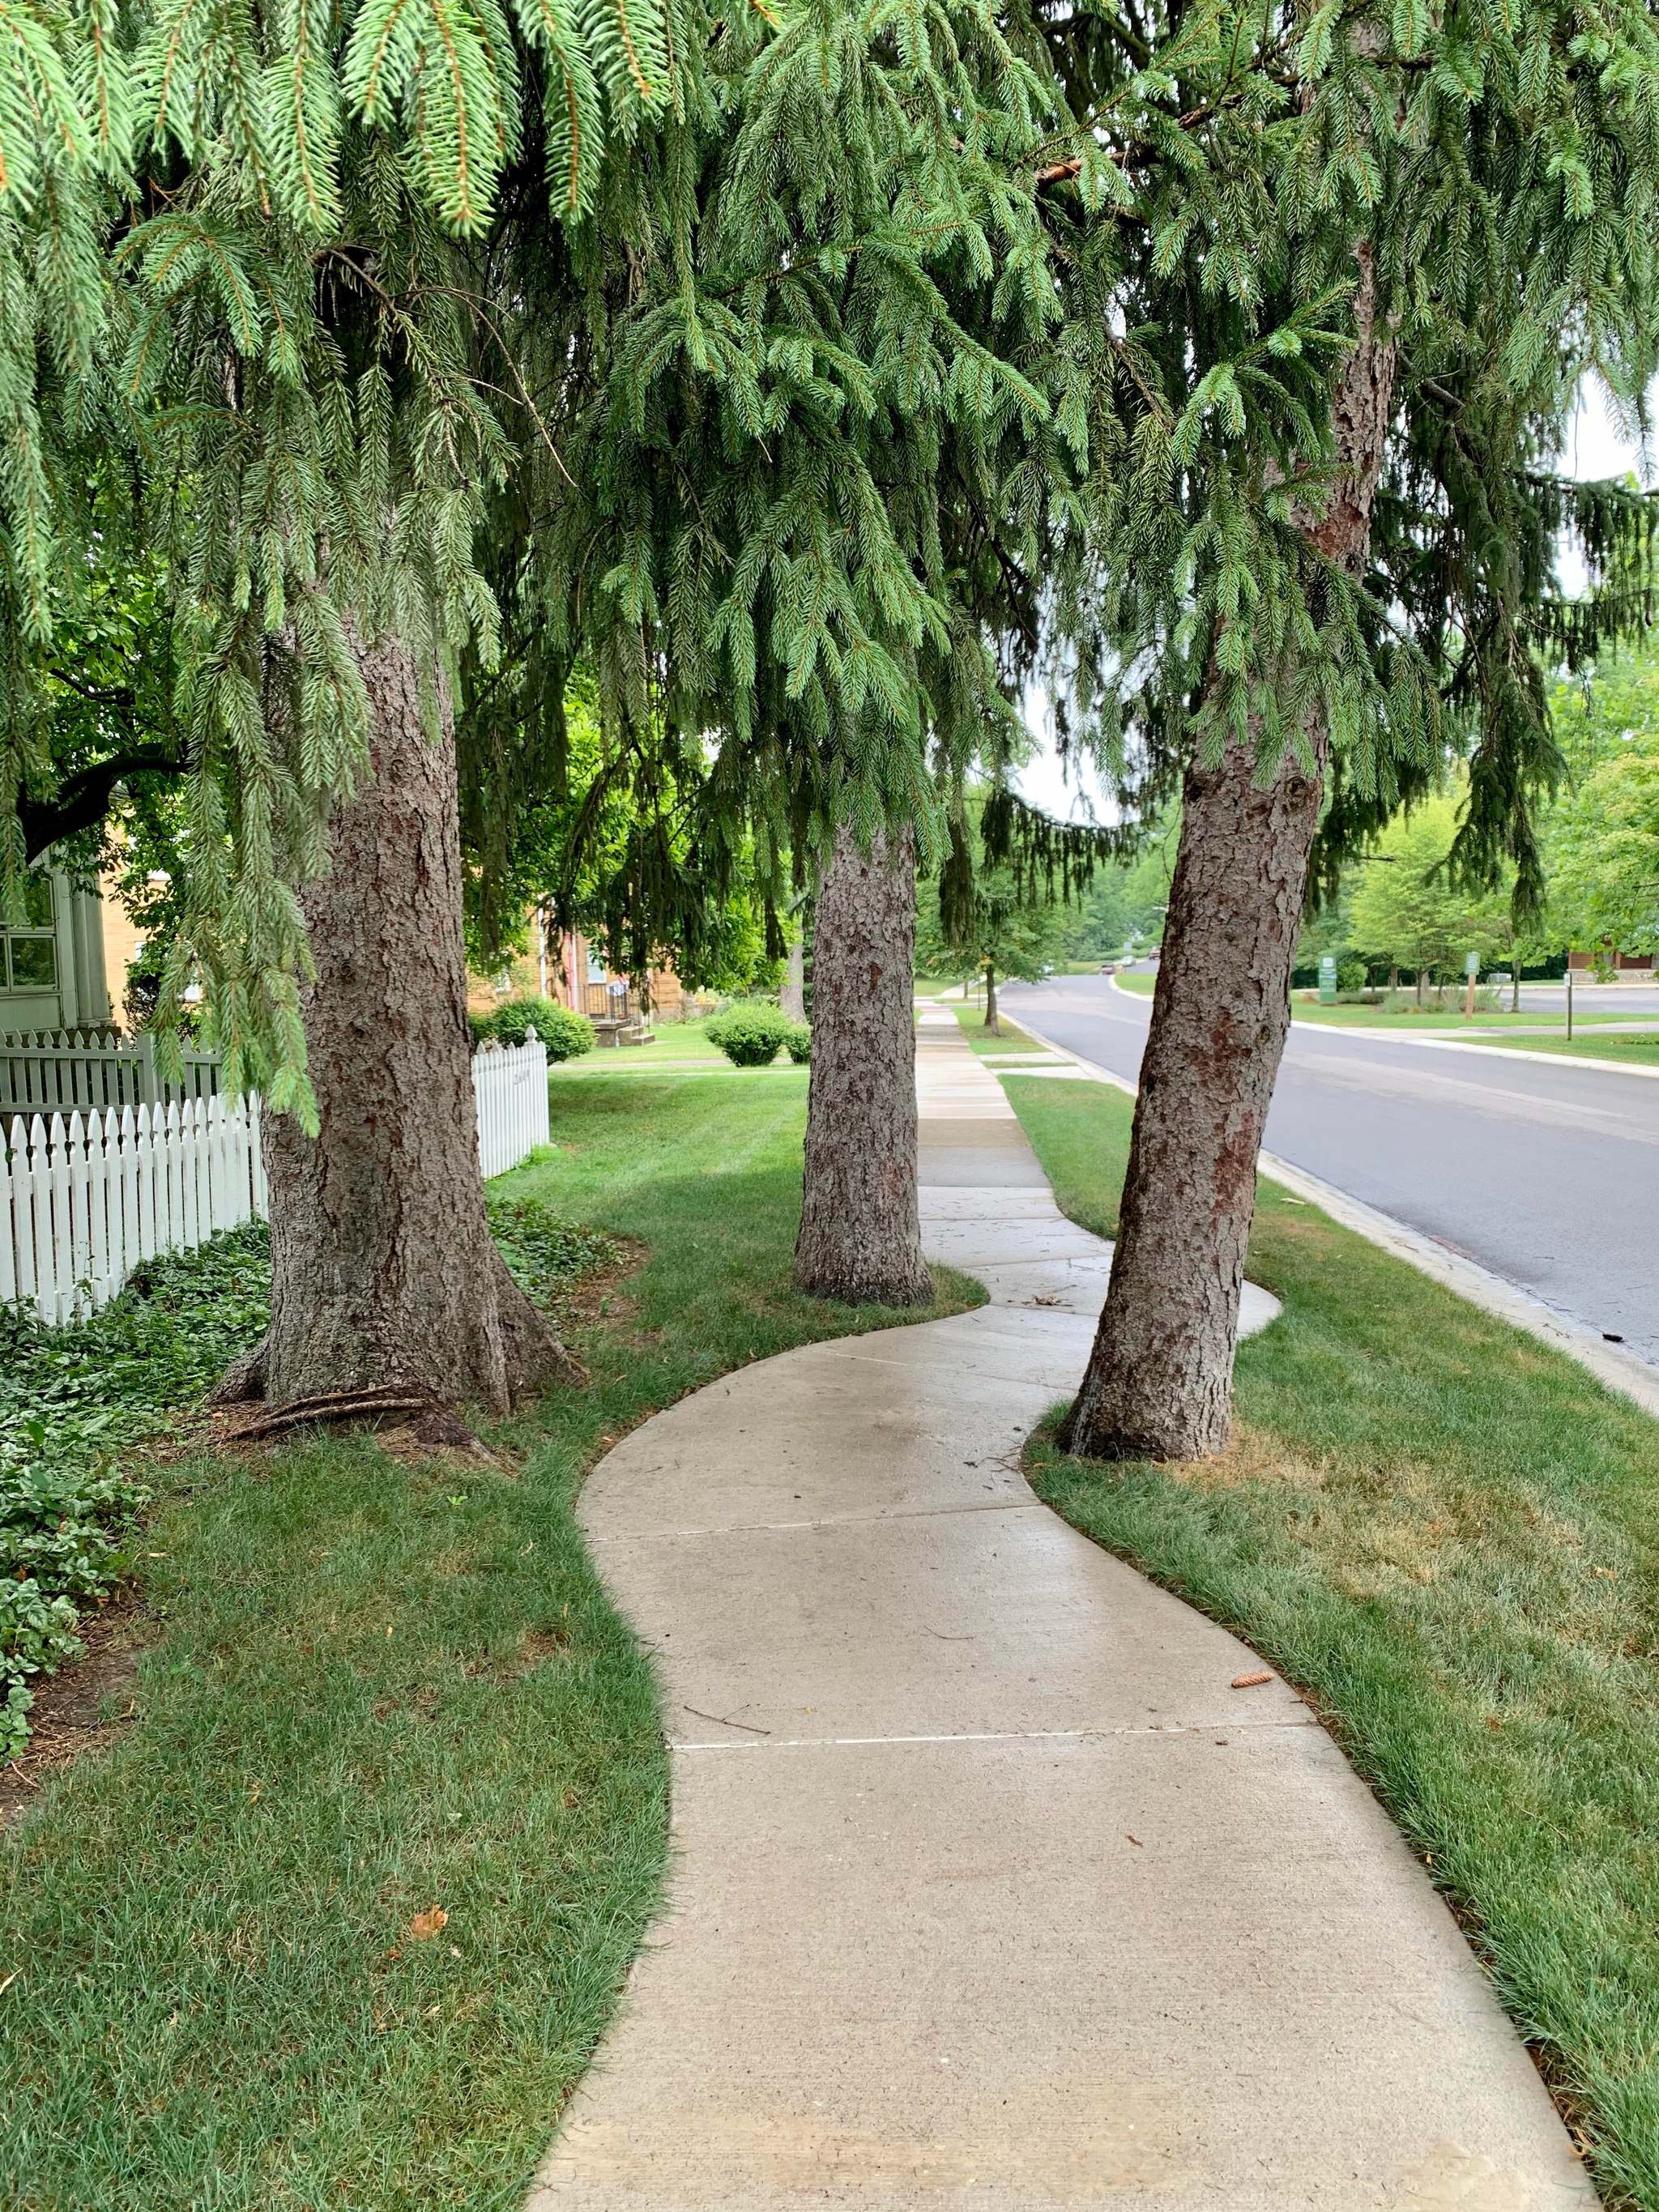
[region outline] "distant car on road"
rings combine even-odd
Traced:
[[[1101,963],[1099,972],[1103,975],[1114,975],[1116,971],[1116,963],[1110,961]]]

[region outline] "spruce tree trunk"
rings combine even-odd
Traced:
[[[781,1009],[790,1020],[804,1024],[806,1019],[805,996],[805,939],[799,938],[787,947],[786,970],[781,993]]]
[[[1289,984],[1322,801],[1329,733],[1322,726],[1304,730],[1312,768],[1288,742],[1272,784],[1257,788],[1252,746],[1235,743],[1212,770],[1194,762],[1185,778],[1182,831],[1139,1094],[1109,1294],[1085,1376],[1066,1426],[1067,1448],[1093,1458],[1186,1459],[1216,1455],[1228,1444],[1238,1313],[1254,1203],[1256,1160],[1289,1024]],[[1357,342],[1343,368],[1334,401],[1340,474],[1327,514],[1302,526],[1327,556],[1358,573],[1363,568],[1392,404],[1395,349],[1390,332],[1376,324],[1370,254],[1362,249],[1355,305]]]
[[[313,1141],[290,1115],[267,1115],[264,1124],[272,1243],[272,1315],[265,1342],[223,1394],[264,1397],[275,1407],[326,1395],[395,1386],[501,1413],[521,1391],[571,1368],[547,1321],[512,1280],[486,1226],[467,1026],[453,729],[446,697],[438,738],[423,726],[416,659],[394,639],[359,653],[372,711],[371,774],[331,822],[331,866],[302,895],[317,977],[301,992],[309,1067],[321,1125]]]
[[[987,962],[985,969],[986,1003],[984,1026],[991,1034],[1000,1035],[995,986],[995,975],[994,966]]]
[[[818,897],[814,941],[814,1015],[802,1217],[795,1257],[795,1286],[812,1296],[902,1306],[931,1302],[933,1287],[921,1251],[917,1191],[917,1137],[914,1017],[915,866],[912,837],[877,837],[866,855],[851,829],[842,826]]]

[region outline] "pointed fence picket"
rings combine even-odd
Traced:
[[[182,1054],[182,1081],[170,1082],[159,1073],[155,1038],[145,1031],[131,1036],[87,1030],[0,1038],[0,1120],[11,1116],[156,1104],[173,1099],[186,1104],[216,1094],[219,1085],[218,1054],[186,1048]]]
[[[217,1097],[150,1106],[15,1121],[0,1148],[0,1304],[19,1301],[30,1304],[47,1325],[61,1325],[100,1308],[118,1293],[135,1268],[159,1254],[193,1250],[218,1231],[246,1223],[264,1204],[257,1100],[228,1107]]]
[[[267,1211],[257,1097],[229,1106],[216,1094],[82,1107],[0,1117],[0,1305],[21,1302],[54,1327],[83,1317],[115,1297],[137,1267],[161,1254],[188,1251]],[[473,1060],[480,1162],[486,1177],[518,1165],[550,1136],[546,1050],[534,1036],[519,1048],[483,1047]]]

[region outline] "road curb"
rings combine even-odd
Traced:
[[[1332,1218],[1480,1308],[1573,1358],[1605,1384],[1659,1419],[1659,1370],[1598,1337],[1592,1330],[1564,1319],[1547,1305],[1474,1261],[1275,1155],[1262,1152],[1257,1163],[1261,1172],[1297,1197],[1318,1206]],[[1044,1036],[1020,1009],[1014,1015],[1025,1032],[1079,1066],[1085,1073],[1133,1097],[1136,1085]]]

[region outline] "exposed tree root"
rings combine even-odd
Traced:
[[[281,1434],[303,1425],[338,1424],[398,1413],[416,1413],[434,1425],[434,1443],[472,1442],[471,1432],[429,1394],[399,1383],[367,1389],[349,1388],[293,1400],[283,1406],[263,1410],[241,1421],[228,1424],[222,1432],[227,1442],[253,1441]]]

